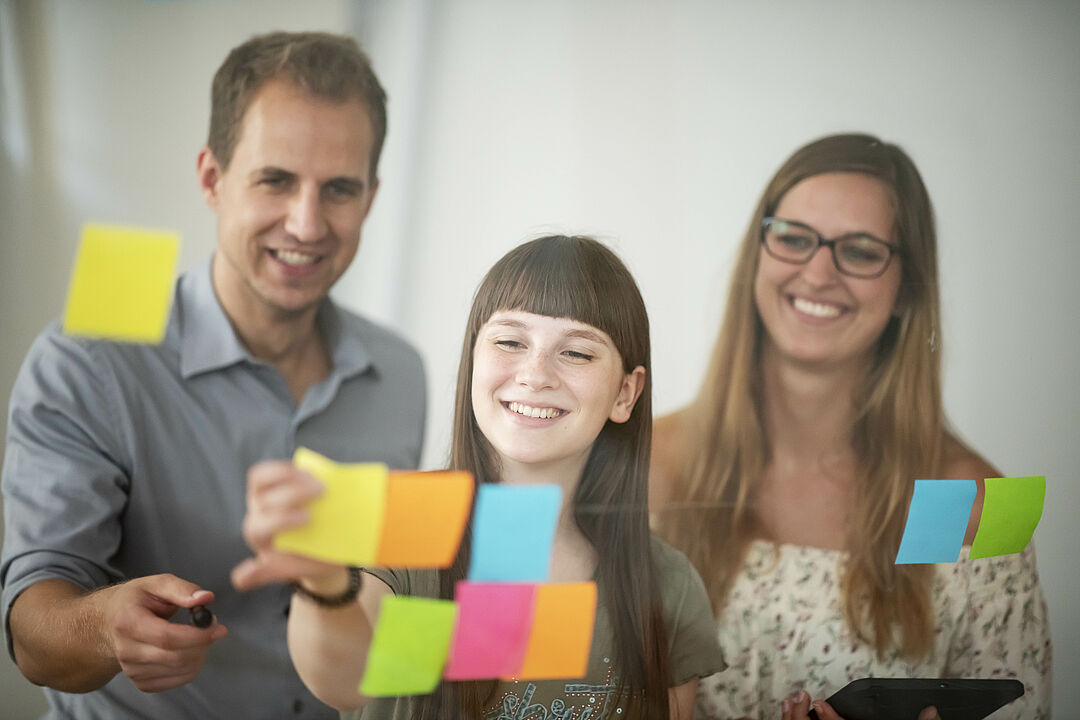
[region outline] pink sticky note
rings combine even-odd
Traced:
[[[456,587],[455,601],[458,605],[458,615],[444,677],[449,680],[465,680],[495,678],[509,676],[519,671],[523,662],[532,624],[537,585],[530,583],[491,583],[460,581]]]

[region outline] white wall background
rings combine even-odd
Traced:
[[[381,187],[358,260],[335,292],[340,301],[396,326],[419,346],[428,363],[430,420],[425,466],[436,467],[445,456],[460,337],[472,292],[486,268],[511,246],[543,232],[597,233],[620,252],[642,285],[653,323],[656,408],[668,412],[692,397],[718,324],[736,242],[768,177],[794,148],[828,131],[867,130],[906,147],[921,169],[937,208],[941,241],[947,410],[961,434],[1008,474],[1047,474],[1049,495],[1037,537],[1055,644],[1055,717],[1069,718],[1080,700],[1070,669],[1080,666],[1080,585],[1075,557],[1080,538],[1073,516],[1079,504],[1080,358],[1080,239],[1080,4],[1066,0],[1035,3],[977,0],[899,3],[888,0],[765,0],[760,2],[464,1],[202,2],[127,0],[93,3],[0,0],[0,338],[0,392],[6,398],[23,353],[40,328],[60,311],[80,223],[89,218],[180,229],[183,235],[182,267],[190,267],[213,248],[213,224],[194,183],[194,157],[206,134],[210,77],[230,47],[256,32],[279,28],[353,31],[369,49],[392,100]],[[43,705],[9,661],[0,659],[3,717],[31,717]]]

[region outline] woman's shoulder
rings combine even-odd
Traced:
[[[943,450],[943,479],[970,480],[976,481],[977,495],[973,504],[964,543],[969,545],[973,540],[980,519],[985,491],[984,479],[994,477],[1001,477],[1001,473],[984,458],[966,445],[953,435],[947,434],[945,440]]]
[[[945,438],[943,450],[943,464],[945,479],[972,479],[980,481],[988,477],[1000,476],[999,471],[984,458],[966,445],[953,435],[949,434]]]
[[[690,446],[689,428],[691,411],[689,406],[655,419],[653,430],[649,479],[649,491],[650,507],[655,510],[670,499],[673,484],[682,474],[686,457],[688,457]]]

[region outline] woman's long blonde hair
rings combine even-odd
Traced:
[[[940,477],[947,431],[942,409],[936,237],[931,201],[915,165],[899,147],[859,133],[824,137],[796,151],[777,172],[764,191],[741,244],[721,328],[700,391],[686,413],[690,455],[682,472],[672,479],[672,501],[701,506],[697,510],[659,514],[660,531],[689,556],[703,576],[718,614],[723,607],[755,531],[755,486],[770,459],[770,444],[762,416],[762,327],[752,291],[759,261],[762,219],[773,214],[785,193],[805,178],[831,172],[857,172],[879,179],[888,189],[895,213],[894,240],[899,246],[902,276],[896,316],[892,318],[878,341],[872,366],[856,396],[857,410],[853,439],[857,470],[848,542],[849,559],[842,585],[844,611],[855,636],[875,647],[880,657],[893,648],[906,657],[922,657],[932,646],[934,623],[930,593],[931,566],[894,564],[915,479]]]

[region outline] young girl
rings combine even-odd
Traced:
[[[563,504],[553,544],[551,582],[597,581],[599,594],[596,628],[586,677],[564,681],[443,682],[430,696],[370,701],[357,692],[380,601],[388,593],[452,599],[454,584],[466,576],[468,540],[464,541],[454,565],[445,571],[368,570],[357,600],[331,609],[325,600],[348,597],[354,584],[345,569],[272,550],[273,534],[305,522],[304,505],[319,493],[319,483],[287,462],[264,462],[250,470],[245,536],[256,555],[234,570],[234,582],[241,590],[284,579],[299,581],[289,617],[289,649],[301,677],[316,696],[343,711],[368,706],[357,718],[650,718],[691,718],[698,679],[723,668],[708,600],[701,581],[684,556],[651,536],[648,526],[647,486],[651,433],[650,347],[647,315],[634,279],[614,254],[595,240],[579,237],[545,237],[519,246],[495,264],[478,289],[466,329],[459,372],[450,467],[472,472],[478,482],[559,484],[563,491]]]

